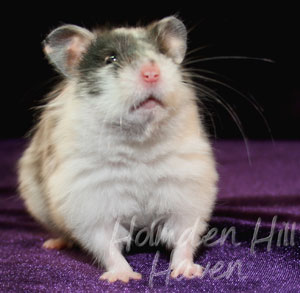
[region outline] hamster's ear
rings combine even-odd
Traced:
[[[151,35],[156,39],[160,48],[163,53],[172,58],[175,63],[180,64],[184,59],[187,47],[187,31],[185,25],[177,18],[173,16],[163,18],[163,19],[150,25],[149,27]]]
[[[59,27],[51,32],[44,41],[43,44],[44,51],[46,55],[52,64],[63,74],[68,77],[72,76],[75,70],[76,64],[77,66],[82,55],[87,49],[88,46],[94,37],[93,33],[86,29],[79,27],[75,25],[64,25]]]

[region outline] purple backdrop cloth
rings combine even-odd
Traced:
[[[127,285],[119,282],[111,284],[98,280],[102,270],[95,265],[92,258],[78,248],[59,251],[51,251],[41,248],[42,243],[51,235],[27,215],[22,202],[17,198],[15,164],[24,148],[24,140],[10,140],[0,142],[0,292],[182,292],[300,292],[300,142],[249,142],[251,166],[249,161],[244,143],[237,141],[219,141],[214,144],[220,176],[218,200],[208,235],[218,232],[212,240],[208,238],[196,256],[196,261],[205,267],[203,278],[188,280],[184,279],[178,280],[169,279],[167,274],[169,253],[162,249],[157,255],[157,247],[134,248],[126,256],[132,267],[143,275],[142,281],[130,281]],[[227,238],[220,238],[221,232],[231,231]],[[268,236],[263,243],[254,242]],[[260,217],[261,223],[257,223]]]

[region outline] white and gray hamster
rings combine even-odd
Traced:
[[[153,228],[158,222],[163,225],[159,232],[160,241],[172,250],[171,259],[171,276],[175,278],[180,275],[190,278],[201,274],[201,266],[193,262],[193,255],[206,228],[212,212],[216,196],[218,176],[211,147],[199,116],[196,93],[183,76],[182,63],[187,49],[187,32],[185,26],[178,18],[171,16],[155,22],[145,27],[100,29],[92,31],[73,25],[64,25],[51,32],[44,42],[44,51],[50,61],[65,78],[49,96],[28,146],[19,162],[19,190],[28,210],[35,219],[55,234],[57,238],[46,241],[43,247],[59,249],[76,243],[91,254],[105,267],[106,271],[100,278],[113,282],[117,280],[127,282],[131,279],[141,279],[141,274],[134,272],[122,254],[123,243],[114,240],[128,237],[132,222],[137,230],[147,226]]]

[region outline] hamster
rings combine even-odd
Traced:
[[[43,246],[50,249],[58,249],[77,244],[93,256],[106,270],[99,278],[111,282],[143,278],[139,272],[134,272],[122,253],[126,241],[116,241],[127,238],[133,222],[135,231],[144,227],[153,227],[159,222],[162,226],[159,236],[161,242],[172,251],[170,261],[171,275],[174,279],[180,275],[189,278],[201,276],[201,266],[194,263],[193,256],[210,219],[216,197],[218,176],[213,152],[198,109],[196,93],[183,73],[183,62],[187,47],[187,29],[178,17],[170,16],[143,27],[122,27],[98,29],[92,31],[73,25],[63,25],[52,31],[43,43],[44,51],[50,62],[63,77],[63,81],[50,93],[28,145],[18,164],[19,191],[30,214],[57,237],[46,241]]]

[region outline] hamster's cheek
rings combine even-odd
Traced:
[[[84,86],[81,86],[81,89],[83,89],[82,102],[89,113],[94,116],[101,120],[105,120],[106,122],[110,123],[117,119],[121,116],[124,111],[124,100],[122,97],[122,92],[119,85],[120,81],[116,74],[111,67],[104,67],[91,74],[87,80],[88,82],[85,81]]]

